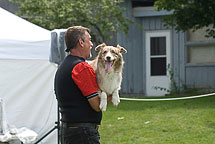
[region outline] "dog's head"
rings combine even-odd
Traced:
[[[112,46],[108,46],[104,43],[99,45],[95,48],[95,51],[99,51],[98,58],[99,56],[99,59],[102,63],[105,69],[105,72],[110,72],[108,71],[112,68],[116,70],[120,68],[122,68],[124,60],[123,62],[122,52],[123,53],[127,53],[127,50],[119,45],[117,45],[117,47]]]

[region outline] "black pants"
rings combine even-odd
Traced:
[[[100,144],[100,136],[98,130],[94,128],[88,127],[61,127],[60,131],[61,133],[61,144]]]

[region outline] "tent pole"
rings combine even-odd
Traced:
[[[57,129],[57,141],[58,143],[56,144],[60,144],[60,119],[59,106],[57,101],[57,122],[55,122],[55,126],[42,137],[33,144],[37,144],[50,134],[56,129]]]

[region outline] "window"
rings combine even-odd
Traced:
[[[151,37],[150,40],[150,55],[151,63],[150,61],[151,69],[151,76],[159,76],[166,75],[166,67],[167,63],[166,62],[166,37]]]
[[[189,46],[188,49],[188,63],[215,63],[215,46]]]
[[[215,63],[215,39],[211,38],[207,38],[205,37],[207,28],[203,28],[203,29],[198,30],[194,32],[192,30],[188,30],[187,33],[187,54],[188,60],[187,58],[187,63],[196,64],[211,63]]]

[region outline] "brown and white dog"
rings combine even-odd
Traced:
[[[92,66],[96,73],[97,82],[100,90],[99,89],[100,100],[101,98],[100,105],[100,110],[105,111],[107,107],[107,96],[111,96],[112,94],[112,103],[116,106],[120,103],[119,92],[121,88],[122,76],[122,71],[124,62],[123,58],[122,53],[127,53],[126,49],[118,45],[117,46],[117,47],[112,46],[108,46],[104,43],[99,45],[95,48],[95,51],[99,51],[97,57],[93,60],[88,63]]]

